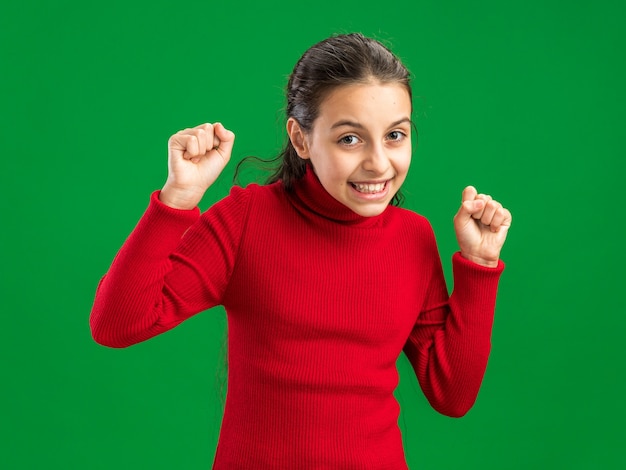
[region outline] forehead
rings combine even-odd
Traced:
[[[386,121],[393,122],[403,118],[410,118],[411,110],[411,102],[409,94],[405,86],[399,83],[369,83],[365,84],[354,84],[340,86],[331,91],[320,104],[318,121],[331,125],[338,120],[349,120],[356,121],[364,125],[369,124],[382,123]]]

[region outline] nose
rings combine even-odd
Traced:
[[[383,144],[381,143],[376,143],[371,145],[366,154],[362,163],[363,168],[370,173],[377,175],[382,175],[388,172],[390,162]]]

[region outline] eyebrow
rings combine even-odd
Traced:
[[[363,125],[357,122],[348,120],[342,120],[335,123],[331,126],[331,129],[334,129],[338,127],[344,126],[348,126],[360,129],[364,129]],[[402,123],[406,122],[411,123],[411,120],[407,117],[406,117],[392,123],[389,127],[394,127]]]

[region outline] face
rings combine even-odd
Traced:
[[[358,214],[367,217],[381,214],[388,205],[405,180],[411,160],[411,102],[406,88],[400,84],[383,84],[374,83],[342,86],[332,91],[320,105],[319,114],[310,132],[304,132],[292,118],[287,125],[292,142],[301,158],[310,160],[315,172],[326,191],[337,200]]]

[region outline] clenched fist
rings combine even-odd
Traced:
[[[511,213],[490,196],[483,194],[478,194],[474,187],[468,186],[463,190],[461,207],[454,218],[454,227],[462,256],[484,266],[494,267],[498,265],[499,255],[512,221]]]
[[[170,137],[168,144],[168,178],[160,194],[159,199],[168,206],[179,209],[192,209],[197,206],[207,189],[213,184],[228,162],[230,158],[235,138],[234,133],[228,130],[220,123],[210,124],[206,123],[193,128],[182,130]]]

